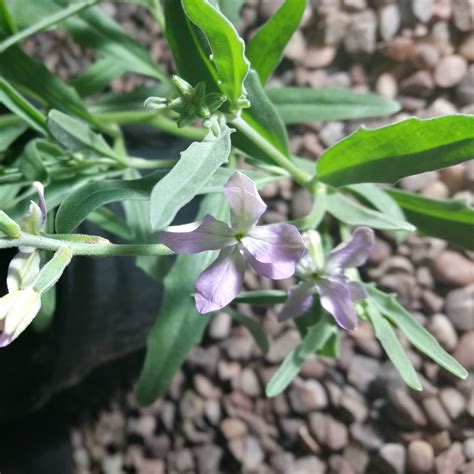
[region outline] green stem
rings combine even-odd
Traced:
[[[109,244],[105,243],[93,244],[60,240],[48,237],[34,235],[22,232],[21,237],[17,239],[8,239],[4,238],[0,239],[0,249],[16,247],[31,247],[44,250],[55,251],[65,247],[72,247],[73,254],[77,256],[105,257],[110,256],[163,256],[175,254],[170,249],[162,244]]]
[[[229,122],[233,125],[263,151],[276,163],[281,167],[290,173],[294,181],[304,187],[308,187],[309,184],[312,177],[307,173],[301,169],[286,157],[286,156],[270,143],[261,135],[247,122],[242,117],[238,117]]]
[[[122,112],[113,112],[101,113],[97,115],[97,120],[109,123],[115,123],[120,125],[139,124],[144,124],[158,128],[165,132],[181,137],[199,141],[203,139],[207,133],[207,129],[201,128],[187,127],[179,128],[174,120],[172,120],[162,114],[154,112],[128,111],[124,111]]]

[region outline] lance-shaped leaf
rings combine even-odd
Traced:
[[[225,311],[236,321],[243,326],[247,328],[250,333],[263,354],[267,354],[269,347],[269,342],[264,329],[261,324],[254,319],[240,313],[236,311],[231,308],[227,308]],[[214,316],[219,318],[219,315]]]
[[[261,83],[265,84],[268,78],[276,68],[280,61],[286,45],[297,28],[300,22],[306,6],[306,0],[286,0],[276,13],[270,17],[266,23],[258,30],[247,46],[246,54],[253,67],[258,73]]]
[[[212,60],[216,67],[220,83],[220,88],[231,104],[235,104],[245,93],[243,82],[249,71],[249,63],[244,54],[245,45],[232,24],[224,15],[207,0],[182,0],[182,4],[187,17],[197,26],[201,29],[208,41],[212,52]]]
[[[413,118],[394,124],[371,130],[361,128],[324,152],[318,162],[318,178],[323,182],[336,186],[365,182],[380,182],[393,183],[404,177],[445,167],[469,160],[474,157],[474,116],[462,115],[453,115],[425,120]]]
[[[127,200],[147,200],[151,190],[158,180],[162,178],[166,172],[161,169],[143,178],[131,180],[110,180],[96,181],[85,185],[68,195],[59,208],[56,215],[56,229],[58,233],[70,233],[93,211],[109,203]]]
[[[41,293],[45,293],[55,285],[70,262],[73,256],[73,252],[71,247],[66,246],[56,251],[52,259],[47,262],[41,269],[36,278],[31,285],[33,288]]]
[[[376,337],[379,341],[387,355],[399,373],[401,377],[408,386],[415,390],[422,390],[421,384],[414,368],[409,358],[398,339],[396,334],[392,326],[380,313],[375,305],[371,301],[367,301],[366,308],[370,321],[374,328]]]
[[[474,250],[474,209],[468,206],[467,202],[462,200],[436,200],[427,198],[422,196],[397,189],[391,189],[387,191],[393,199],[399,204],[410,222],[417,226],[419,232],[435,237],[447,240],[451,243],[465,248],[470,250]]]
[[[462,379],[466,379],[468,372],[460,364],[441,347],[437,340],[400,305],[393,294],[387,294],[377,289],[372,285],[365,285],[371,301],[384,316],[401,330],[414,347],[429,357],[439,365],[454,375]]]
[[[43,135],[47,135],[46,122],[45,116],[35,107],[29,102],[9,83],[4,79],[0,77],[0,103],[16,115],[25,121],[31,127]]]
[[[196,255],[179,255],[173,267],[164,280],[165,289],[160,313],[148,337],[146,358],[138,383],[137,389],[139,402],[144,405],[150,404],[157,398],[165,393],[174,375],[186,358],[192,347],[200,342],[206,326],[209,321],[209,316],[198,315],[195,302],[191,295],[194,291],[194,284],[199,275],[212,261],[215,256],[215,252],[204,252]],[[198,218],[203,218],[206,213],[213,212],[217,218],[222,218],[225,212],[223,194],[208,195],[203,201]]]
[[[334,324],[325,316],[313,326],[309,327],[301,343],[286,356],[283,362],[275,374],[271,378],[266,387],[265,392],[268,397],[273,397],[278,395],[283,392],[297,375],[302,365],[307,358],[314,354],[326,344],[332,336],[336,330]]]
[[[45,166],[44,166],[38,146],[39,142],[38,140],[32,140],[26,146],[20,158],[19,169],[25,178],[32,181],[40,181],[44,185],[46,185],[49,179],[48,172]]]
[[[168,174],[156,184],[151,194],[150,219],[152,230],[157,230],[169,225],[181,208],[196,196],[222,164],[227,162],[231,148],[230,136],[231,131],[228,127],[224,126],[219,137],[215,138],[211,131],[202,142],[194,142],[181,154],[181,158]]]
[[[345,89],[330,88],[316,89],[297,87],[288,87],[286,88],[273,88],[266,91],[268,95],[286,124],[301,123],[320,120],[348,120],[369,117],[386,116],[400,111],[400,105],[395,101],[370,93],[358,93]]]
[[[327,196],[327,211],[339,220],[351,226],[369,226],[376,229],[380,229],[398,231],[402,230],[407,231],[414,231],[416,228],[408,222],[398,219],[394,216],[386,215],[382,213],[366,207],[341,193],[336,192]]]
[[[235,24],[239,20],[240,16],[240,11],[243,5],[244,0],[219,0],[218,4],[221,11],[231,22]]]
[[[270,305],[284,303],[287,298],[287,292],[280,290],[258,290],[254,291],[243,291],[233,300],[237,303],[246,303],[254,305]]]
[[[19,117],[12,115],[4,115],[0,117],[0,153],[8,149],[12,143],[28,129],[28,124]]]

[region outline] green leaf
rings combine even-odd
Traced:
[[[398,339],[394,330],[390,323],[382,316],[375,305],[369,299],[366,304],[366,308],[370,321],[374,328],[376,337],[380,342],[384,350],[406,384],[411,388],[418,391],[422,390],[422,386],[419,380],[415,370],[410,360]]]
[[[400,205],[409,221],[416,225],[419,232],[428,235],[446,240],[453,244],[463,247],[470,250],[474,250],[474,209],[468,206],[467,202],[462,200],[436,200],[427,198],[422,196],[397,189],[391,189],[387,191],[393,199]]]
[[[72,81],[71,84],[76,90],[80,96],[85,97],[102,91],[114,79],[123,74],[126,70],[123,65],[114,59],[109,58],[105,58],[95,62],[91,66]]]
[[[316,89],[297,87],[286,87],[284,88],[272,88],[267,90],[268,95],[286,124],[301,123],[321,120],[322,121],[347,120],[371,117],[385,116],[393,114],[400,110],[400,105],[395,101],[370,93],[357,93],[347,89],[328,88]]]
[[[0,116],[0,152],[3,152],[9,148],[12,143],[28,129],[28,124],[18,117],[8,115],[10,116]]]
[[[47,127],[51,134],[55,137],[57,141],[72,152],[77,152],[92,151],[101,156],[116,157],[115,153],[102,136],[92,131],[86,123],[65,114],[57,110],[51,110],[48,115],[47,122]]]
[[[365,285],[369,295],[370,300],[384,316],[400,329],[411,343],[415,347],[421,352],[425,354],[435,362],[446,370],[459,378],[464,379],[468,376],[468,372],[451,356],[441,347],[436,339],[405,310],[396,300],[395,295],[389,295],[377,289],[371,285]]]
[[[244,2],[244,0],[219,0],[219,7],[221,11],[231,22],[235,24],[239,20],[240,16],[240,12]]]
[[[8,35],[16,33],[17,29],[14,21],[10,11],[7,5],[6,0],[0,0],[0,38]]]
[[[0,43],[0,53],[1,53],[13,45],[18,43],[35,34],[51,27],[59,23],[69,17],[97,3],[100,0],[84,0],[83,2],[75,3],[59,11],[42,18],[28,27],[7,38]]]
[[[306,6],[306,0],[286,0],[278,10],[257,32],[248,45],[246,50],[246,54],[253,67],[258,73],[261,83],[265,84],[268,78],[279,64],[286,45],[297,28],[300,22]]]
[[[46,122],[45,116],[35,107],[31,104],[9,83],[4,79],[0,77],[0,104],[2,104],[11,111],[31,126],[35,130],[44,135],[47,135]]]
[[[87,220],[91,222],[100,228],[123,239],[130,240],[133,238],[132,233],[125,220],[107,208],[103,207],[91,212],[87,217]]]
[[[202,142],[194,142],[181,154],[181,158],[168,174],[156,184],[151,194],[150,222],[153,231],[167,226],[174,218],[177,212],[197,195],[201,189],[219,168],[223,164],[227,162],[231,150],[230,135],[231,131],[228,127],[224,126],[219,137],[215,138],[211,131]]]
[[[46,185],[49,179],[48,173],[43,163],[38,146],[38,140],[32,140],[26,146],[23,153],[20,158],[19,169],[25,178],[31,181],[40,181],[44,185]]]
[[[296,376],[305,360],[316,352],[325,345],[325,344],[335,332],[335,325],[325,317],[309,328],[301,343],[287,355],[279,368],[268,383],[265,390],[267,397],[273,397],[278,395],[284,391]]]
[[[236,311],[231,308],[227,308],[225,311],[236,321],[240,324],[248,329],[255,341],[258,346],[263,354],[267,354],[269,347],[269,342],[262,325],[255,320]],[[219,315],[214,316],[219,318]]]
[[[280,290],[258,290],[254,291],[243,291],[233,300],[237,303],[247,303],[253,305],[270,305],[284,303],[287,298],[287,292]]]
[[[326,150],[318,161],[318,179],[335,187],[362,182],[385,182],[392,183],[404,177],[445,167],[469,160],[474,157],[474,116],[462,115],[452,115],[437,118],[422,120],[414,118],[372,130],[361,128],[343,140]]]
[[[194,292],[194,284],[199,275],[212,261],[216,254],[215,252],[205,252],[195,255],[179,255],[173,267],[164,280],[165,289],[160,313],[148,337],[146,359],[137,385],[137,396],[141,405],[148,405],[165,393],[174,375],[184,361],[191,348],[200,342],[206,326],[210,320],[209,316],[199,315],[196,309],[194,300],[189,295]],[[216,217],[223,217],[225,209],[223,196],[216,194],[207,196],[202,203],[198,218],[202,218],[206,213],[218,211]]]
[[[247,97],[251,104],[251,108],[242,110],[242,117],[248,124],[271,144],[287,157],[290,157],[288,146],[288,139],[286,129],[276,109],[269,99],[261,85],[258,76],[254,70],[250,70],[244,84],[247,92]],[[248,155],[264,162],[274,163],[268,157],[265,151],[261,149],[246,137],[243,133],[237,132],[233,137],[232,141],[234,145]]]
[[[167,172],[160,170],[141,179],[129,180],[110,180],[96,181],[86,184],[70,194],[62,203],[59,208],[56,217],[56,229],[58,233],[70,233],[93,211],[109,203],[127,200],[148,200],[150,189]]]
[[[249,70],[249,63],[244,54],[245,45],[232,24],[217,8],[206,0],[181,0],[185,12],[187,16],[197,27],[201,29],[208,41],[212,52],[212,60],[215,65],[220,83],[220,88],[229,101],[231,105],[235,105],[240,98],[245,95],[245,90],[243,84]]]
[[[35,279],[31,284],[31,286],[41,293],[45,293],[53,287],[59,279],[66,268],[69,264],[73,256],[73,252],[71,247],[63,247],[55,252],[52,258],[43,266]]]
[[[365,225],[376,229],[380,229],[398,231],[402,230],[409,231],[413,231],[417,228],[403,220],[399,220],[392,216],[384,214],[366,207],[341,193],[336,192],[327,196],[327,211],[337,219],[349,225],[354,226]]]

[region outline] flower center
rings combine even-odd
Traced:
[[[238,242],[242,242],[241,241],[245,236],[246,234],[244,230],[239,230],[237,231],[236,232],[235,237]]]

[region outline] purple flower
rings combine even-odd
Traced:
[[[267,207],[259,195],[254,182],[244,174],[236,171],[224,186],[224,193],[230,206],[231,226],[207,214],[201,222],[179,226],[173,226],[159,233],[161,242],[178,254],[192,254],[212,250],[221,250],[217,258],[207,269],[202,272],[195,284],[196,304],[199,314],[218,310],[226,306],[238,295],[242,287],[246,263],[260,275],[274,279],[282,279],[290,277],[295,273],[296,265],[305,251],[304,241],[295,226],[288,224],[282,224],[267,226],[256,226],[257,222]]]
[[[314,292],[319,294],[322,307],[332,315],[340,326],[348,330],[354,329],[357,322],[357,317],[354,305],[356,301],[367,297],[367,293],[360,283],[349,280],[344,274],[345,269],[360,266],[365,263],[371,252],[374,242],[374,234],[372,229],[365,227],[359,227],[354,230],[350,240],[333,249],[325,258],[322,254],[318,233],[314,231],[308,234],[308,254],[304,256],[298,265],[297,273],[303,281],[290,289],[287,300],[278,316],[280,322],[301,315],[312,306]]]

